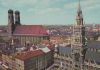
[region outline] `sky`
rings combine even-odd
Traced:
[[[43,25],[61,25],[74,24],[76,22],[75,18],[77,13],[77,9],[78,3],[79,0],[0,0],[0,25],[7,25],[8,23],[8,10],[11,9],[14,11],[18,10],[20,11],[21,23],[23,24],[30,25],[34,25],[34,24],[38,25],[42,24]],[[81,6],[81,8],[83,12],[84,22],[87,24],[99,24],[100,22],[100,0],[80,0]]]

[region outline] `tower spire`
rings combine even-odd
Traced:
[[[78,9],[77,11],[81,11],[80,0],[79,0]]]
[[[76,17],[77,25],[83,25],[83,17],[81,8],[80,1],[80,0],[79,1],[78,6],[77,13]]]
[[[84,67],[85,54],[87,49],[86,45],[86,41],[85,36],[86,38],[85,33],[85,28],[83,22],[83,17],[81,8],[80,4],[80,0],[79,0],[78,5],[77,13],[76,18],[76,20],[77,24],[73,26],[73,31],[72,42],[71,40],[72,44],[71,46],[72,54],[72,58],[73,70],[85,70]]]

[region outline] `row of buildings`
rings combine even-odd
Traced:
[[[62,70],[100,70],[100,59],[99,61],[100,55],[100,41],[87,41],[86,34],[86,29],[84,23],[82,12],[80,5],[80,3],[79,3],[77,12],[76,21],[77,23],[71,28],[73,29],[72,31],[70,26],[68,29],[61,30],[64,31],[70,31],[69,33],[64,33],[65,35],[60,35],[59,32],[59,28],[57,32],[54,29],[53,32],[58,35],[52,35],[44,26],[40,25],[22,25],[20,22],[20,12],[16,10],[14,15],[13,10],[8,10],[8,25],[6,26],[0,26],[0,57],[1,61],[0,65],[3,70],[7,70],[5,69],[12,70],[47,70],[49,69],[47,68],[53,65],[59,69]],[[58,44],[56,45],[55,46],[55,54],[54,51],[54,44]],[[51,68],[48,70],[50,70],[55,70]],[[66,36],[66,34],[67,34],[69,35]]]
[[[87,43],[88,50],[87,51],[85,55],[84,68],[84,70],[100,70],[100,41],[91,41]],[[59,45],[55,46],[58,47],[55,49],[57,49],[55,54],[54,57],[54,66],[59,67],[57,68],[62,68],[64,70],[73,70],[73,63],[72,65],[73,61],[71,49],[71,44],[67,45]]]
[[[54,56],[55,60],[54,58],[54,66],[58,68],[58,70],[100,70],[100,58],[99,60],[100,56],[100,41],[99,39],[96,41],[87,40],[86,35],[85,27],[83,18],[82,11],[80,6],[80,2],[78,5],[78,8],[76,18],[76,23],[73,27],[72,35],[71,36],[71,41],[70,39],[71,43],[69,45],[65,44],[64,45],[60,44],[59,43],[56,47],[56,51],[54,52],[56,52]]]
[[[0,56],[1,62],[0,69],[5,70],[44,70],[46,69],[54,63],[54,58],[53,53],[54,49],[53,45],[52,45],[48,43],[49,44],[45,44],[42,42],[46,40],[49,41],[49,37],[47,29],[44,26],[40,25],[22,25],[20,22],[20,13],[19,11],[15,11],[15,14],[12,9],[8,10],[8,25],[6,26],[0,26]]]
[[[32,45],[25,47],[27,46],[22,47],[21,44],[18,48],[16,45],[6,46],[5,48],[5,45],[0,46],[1,47],[4,49],[1,49],[1,54],[2,52],[1,56],[2,68],[4,70],[8,70],[6,69],[11,70],[45,70],[54,63],[54,45],[50,45],[43,44],[39,45]]]

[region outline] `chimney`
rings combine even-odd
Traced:
[[[12,34],[14,30],[14,21],[13,10],[9,9],[8,12],[8,30],[9,36],[12,36]]]
[[[15,25],[20,25],[20,12],[16,10],[15,13]]]

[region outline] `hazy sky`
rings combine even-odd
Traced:
[[[0,25],[2,24],[4,25],[8,23],[8,9],[19,10],[21,14],[21,23],[24,24],[44,24],[42,25],[48,24],[46,25],[51,24],[62,24],[64,25],[71,24],[75,23],[75,18],[77,9],[78,1],[79,0],[0,0]],[[85,23],[100,23],[100,0],[81,0],[81,5],[83,13]]]

